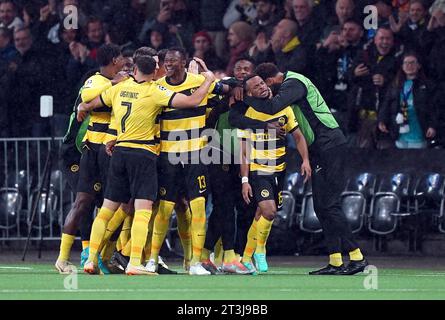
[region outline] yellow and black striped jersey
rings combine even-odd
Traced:
[[[102,107],[91,112],[88,128],[83,140],[95,144],[103,144],[114,138],[116,132],[109,128],[111,117],[111,112],[110,108]],[[86,80],[82,88],[81,97],[83,102],[89,102],[98,96],[103,92],[112,86],[111,79],[104,76],[99,73],[97,73]]]
[[[154,82],[138,82],[134,79],[130,78],[107,90],[101,94],[101,99],[103,104],[112,108],[115,116],[115,121],[117,132],[117,146],[144,149],[158,155],[159,151],[155,138],[158,130],[156,124],[156,120],[163,107],[169,106],[175,94],[176,93]]]
[[[176,153],[190,153],[201,150],[207,144],[207,138],[201,134],[205,127],[206,121],[206,108],[208,99],[221,90],[222,86],[215,81],[210,87],[208,94],[196,108],[184,109],[178,109],[169,107],[164,109],[160,116],[160,150],[161,154]],[[190,73],[186,73],[184,80],[179,84],[171,84],[166,76],[157,81],[159,84],[175,92],[190,95],[199,88],[205,80],[203,76]]]
[[[267,131],[261,130],[256,130],[252,131],[248,130],[238,130],[238,137],[246,140],[251,143],[248,146],[248,151],[250,148],[249,162],[250,160],[250,171],[260,171],[269,173],[280,172],[284,171],[286,168],[285,158],[286,150],[286,141],[277,137],[271,137]],[[260,112],[249,106],[246,111],[245,116],[249,118],[266,122],[273,122],[277,121],[282,124],[286,131],[286,133],[291,133],[298,128],[298,124],[292,108],[290,106],[273,115]]]

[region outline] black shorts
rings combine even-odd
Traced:
[[[103,197],[103,193],[105,188],[105,183],[107,178],[110,159],[105,150],[105,145],[92,145],[87,143],[83,148],[80,162],[79,175],[77,187],[77,192],[85,192],[96,196]]]
[[[115,147],[111,160],[106,189],[105,194],[105,198],[115,202],[127,203],[131,198],[155,201],[157,194],[157,180],[156,155],[146,150],[134,148],[120,147]]]
[[[199,197],[206,197],[208,193],[208,174],[207,167],[203,164],[171,164],[166,157],[160,157],[159,160],[158,170],[159,176],[159,199],[172,202],[176,202],[179,196],[184,195],[189,201]]]
[[[280,210],[283,204],[282,193],[284,187],[284,183],[285,171],[277,173],[261,175],[256,172],[250,172],[250,182],[255,201],[258,203],[262,201],[269,200],[274,200],[276,204],[278,210]]]

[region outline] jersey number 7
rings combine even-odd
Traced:
[[[125,123],[129,116],[130,116],[132,105],[132,103],[128,102],[122,102],[121,105],[125,107],[127,107],[127,111],[123,117],[121,121],[122,134],[123,132],[124,134],[126,130],[125,126]]]

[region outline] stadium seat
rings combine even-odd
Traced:
[[[445,177],[438,173],[428,173],[418,179],[414,191],[415,211],[418,215],[420,213],[431,212],[436,221],[435,224],[440,232],[445,233],[444,224],[443,222],[444,218],[445,192]]]
[[[318,233],[322,232],[322,228],[320,223],[315,213],[313,202],[312,188],[310,183],[308,183],[307,190],[304,196],[300,215],[299,220],[300,229],[307,232],[314,233]]]
[[[50,188],[49,197],[47,190],[43,189],[40,195],[39,199],[36,199],[38,193],[37,189],[32,192],[31,199],[32,204],[37,206],[36,216],[33,222],[33,229],[39,230],[39,232],[43,232],[48,229],[51,236],[53,234],[52,229],[53,223],[59,221],[56,217],[58,201],[59,201],[58,196],[55,191],[54,188]],[[32,214],[32,209],[28,211],[28,215],[27,219],[28,227],[31,222]],[[46,210],[46,201],[48,201],[48,210]],[[37,201],[37,204],[34,202]]]
[[[376,175],[369,173],[360,173],[348,181],[346,189],[341,196],[342,208],[345,215],[350,224],[353,234],[358,232],[363,228],[367,202],[374,194],[376,182]]]
[[[292,226],[293,222],[295,219],[295,200],[291,192],[287,191],[283,191],[282,194],[283,201],[283,205],[281,209],[277,213],[277,215],[279,219],[275,219],[274,224],[278,224],[280,222],[278,221],[283,221],[286,228],[290,228]]]
[[[0,188],[0,229],[11,229],[17,226],[19,219],[20,211],[22,207],[22,196],[17,188]]]
[[[411,212],[402,212],[400,211],[402,199],[409,197],[410,176],[403,173],[397,173],[391,176],[385,176],[381,181],[378,190],[375,194],[371,202],[368,224],[369,231],[378,235],[384,235],[389,234],[395,231],[398,225],[399,217],[411,215]]]
[[[304,176],[302,176],[300,172],[296,172],[289,175],[286,179],[285,191],[289,192],[293,196],[294,200],[294,213],[291,219],[290,224],[290,228],[295,224],[299,224],[298,218],[299,220],[299,213],[301,213],[302,205],[305,192],[306,188],[306,185],[304,181]]]

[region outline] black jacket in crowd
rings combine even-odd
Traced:
[[[434,88],[436,87],[430,80],[415,79],[413,86],[414,107],[423,132],[425,134],[428,128],[437,128],[437,124],[438,114],[436,97]],[[401,90],[403,90],[403,82],[400,86],[393,83],[388,90],[384,101],[378,115],[379,122],[384,122],[390,132],[391,139],[397,140],[399,133],[399,126],[395,120],[397,115],[400,111],[401,107],[400,102],[400,98]]]
[[[358,123],[358,113],[360,109],[363,109],[377,112],[383,101],[387,90],[395,75],[399,65],[398,58],[399,55],[394,48],[390,53],[379,60],[379,54],[375,45],[371,44],[368,48],[359,51],[348,72],[349,83],[353,84],[350,90],[348,100],[348,111],[350,112],[349,121],[349,130],[356,131]],[[355,67],[363,63],[370,69],[370,74],[362,77],[356,77],[354,74]],[[383,87],[378,87],[374,85],[372,78],[375,74],[380,74],[384,76],[385,81]]]

